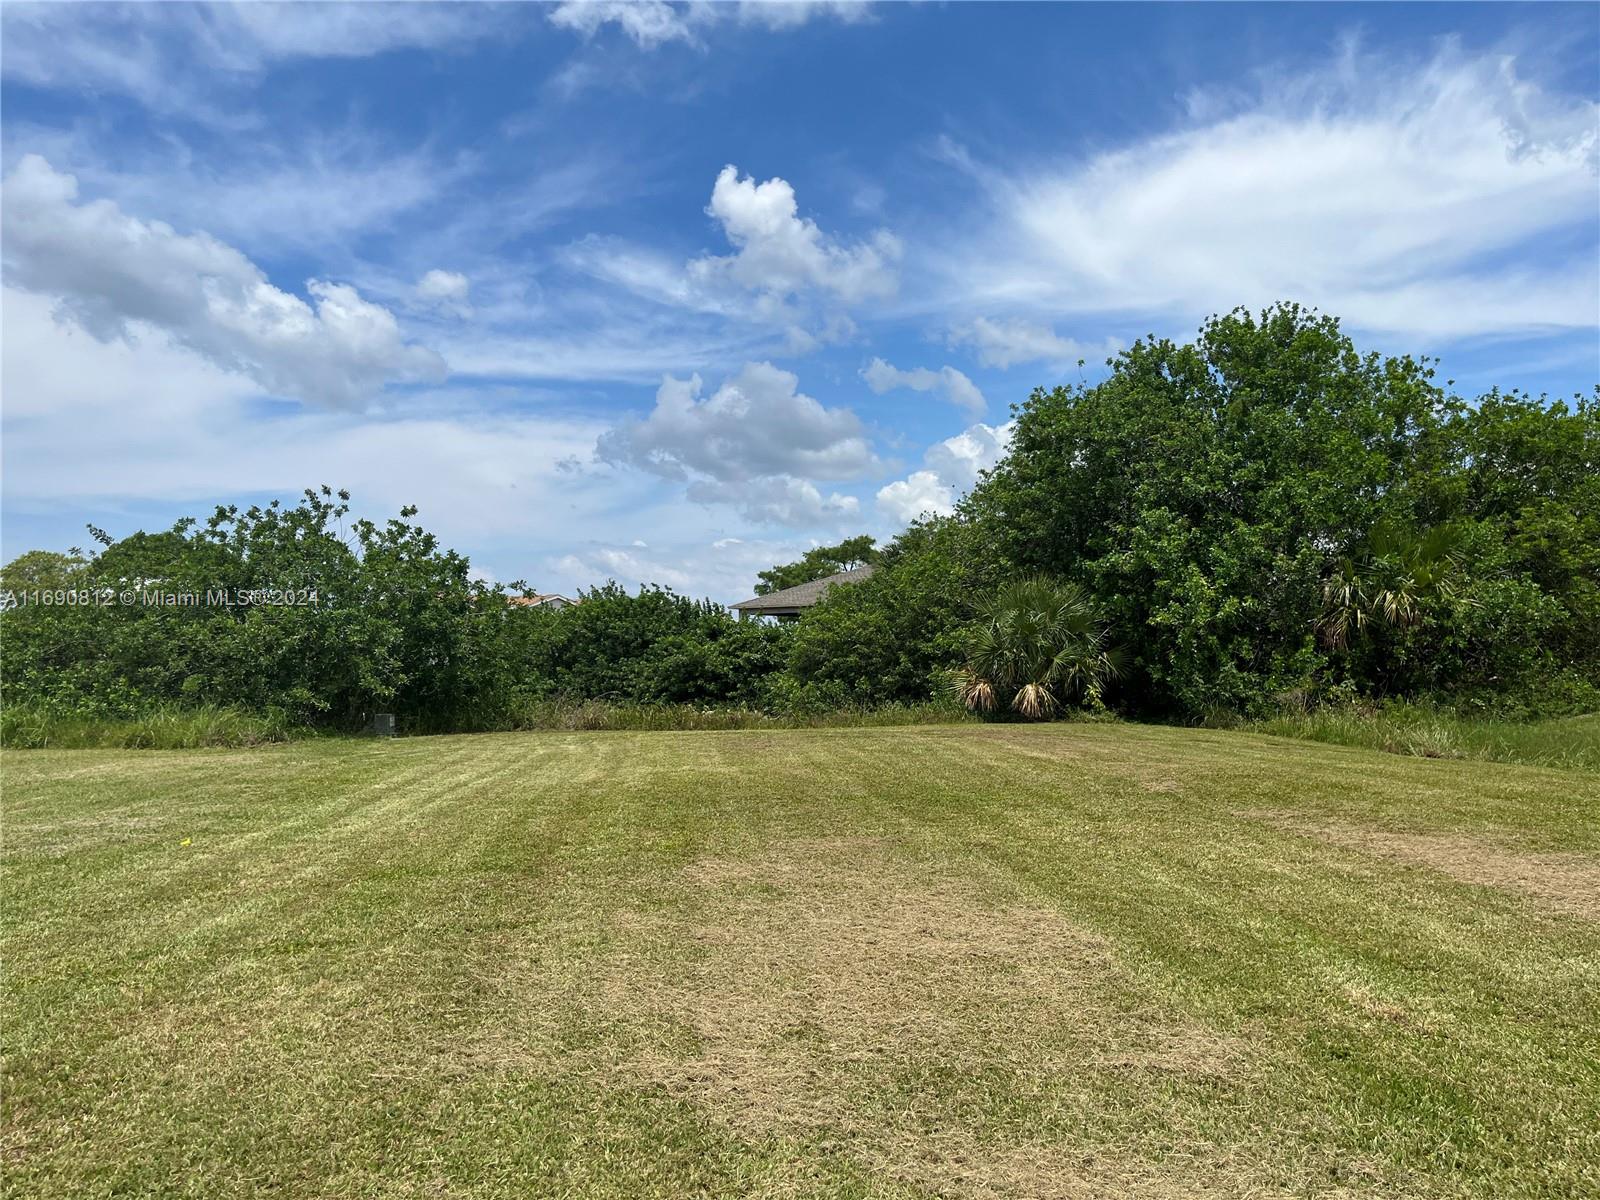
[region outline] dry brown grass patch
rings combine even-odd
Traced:
[[[944,1194],[1070,1196],[1105,1193],[1106,1172],[1065,1169],[1075,1158],[1037,1127],[1091,1108],[1096,1091],[1141,1084],[1215,1086],[1242,1071],[1242,1044],[1142,1000],[1105,940],[1051,909],[987,894],[972,881],[896,861],[885,844],[871,838],[794,843],[779,853],[699,860],[685,869],[686,905],[618,922],[629,943],[596,967],[600,1003],[607,1012],[628,1015],[627,1046],[613,1045],[607,1069],[695,1104],[748,1135],[840,1138],[869,1163]],[[1022,1111],[986,1111],[997,1094],[1026,1097]],[[1123,1156],[1120,1169],[1138,1168],[1138,1156]]]
[[[1268,812],[1247,814],[1265,819],[1278,827],[1340,847],[1407,864],[1434,869],[1457,881],[1518,892],[1548,909],[1600,921],[1600,859],[1577,852],[1532,853],[1513,850],[1486,838],[1463,834],[1397,832],[1343,824],[1315,824],[1285,814]]]

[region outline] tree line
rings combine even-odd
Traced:
[[[949,516],[924,518],[884,547],[858,536],[761,573],[763,593],[871,562],[872,577],[831,591],[792,627],[738,622],[719,606],[650,586],[633,593],[606,583],[563,611],[514,605],[511,590],[473,580],[468,561],[416,524],[414,508],[385,523],[351,519],[348,494],[309,490],[296,505],[220,506],[209,519],[115,540],[96,529],[93,552],[29,552],[6,566],[0,584],[14,594],[73,591],[91,603],[17,603],[0,617],[4,702],[64,713],[129,717],[156,703],[221,704],[339,730],[357,727],[371,712],[394,711],[409,731],[510,728],[530,703],[560,699],[816,710],[959,697],[988,712],[1046,716],[1069,704],[1104,705],[1133,716],[1181,720],[1362,698],[1409,698],[1498,711],[1548,712],[1600,707],[1600,393],[1570,403],[1497,390],[1468,402],[1448,392],[1426,359],[1360,352],[1334,319],[1286,304],[1256,315],[1240,310],[1208,321],[1191,344],[1148,337],[1115,357],[1103,382],[1037,389],[1017,408],[1011,452]],[[306,603],[171,606],[101,602],[133,587],[175,591],[298,589],[316,598]]]

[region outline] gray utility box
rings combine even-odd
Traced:
[[[365,731],[371,736],[379,738],[395,738],[395,716],[391,713],[378,713],[373,715]]]

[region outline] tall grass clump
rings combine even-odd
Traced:
[[[1334,744],[1376,749],[1395,754],[1430,758],[1498,761],[1573,770],[1600,771],[1600,714],[1525,721],[1461,714],[1446,708],[1412,704],[1369,706],[1352,704],[1287,712],[1243,726],[1257,732]]]
[[[8,704],[0,709],[0,746],[10,749],[190,749],[208,747],[244,747],[286,741],[300,732],[281,712],[255,714],[224,706],[206,705],[192,706],[158,705],[130,717],[110,717],[74,712],[60,712],[36,705]]]
[[[749,707],[721,707],[684,704],[648,704],[556,699],[530,702],[519,709],[505,726],[515,730],[559,730],[668,731],[869,727],[963,723],[975,719],[959,706],[943,699],[918,704],[898,703],[867,707],[842,706],[829,709],[769,712]]]

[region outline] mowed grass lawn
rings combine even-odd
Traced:
[[[716,1196],[1580,1197],[1600,1195],[1600,774],[1420,759],[1244,734],[1109,724],[710,733],[558,733],[295,744],[245,752],[9,752],[4,759],[4,1189],[6,1196],[653,1197]]]

